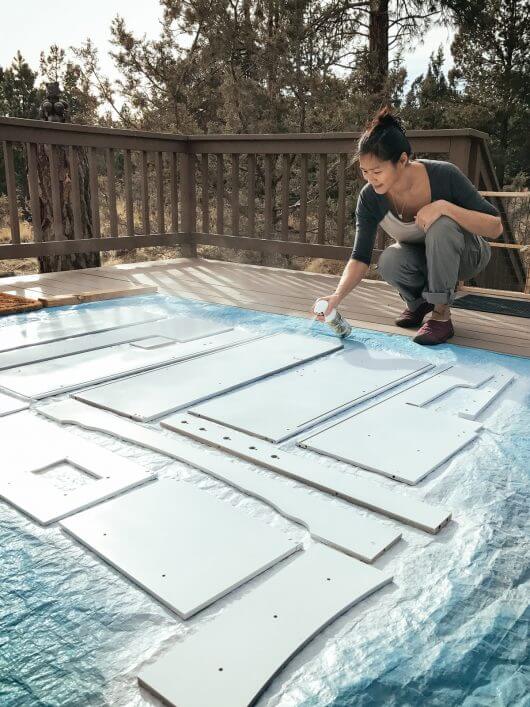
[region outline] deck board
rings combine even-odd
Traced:
[[[277,268],[194,258],[115,265],[83,270],[3,279],[0,289],[4,291],[43,291],[56,296],[72,294],[92,293],[96,290],[126,290],[133,286],[156,286],[160,292],[177,296],[278,314],[310,317],[311,306],[316,298],[333,292],[339,279],[336,275],[296,271]],[[530,322],[522,318],[463,310],[452,310],[456,334],[450,343],[502,353],[530,357]],[[413,337],[415,332],[398,328],[393,323],[396,316],[403,308],[403,304],[396,292],[384,282],[366,279],[344,301],[341,310],[354,327]]]

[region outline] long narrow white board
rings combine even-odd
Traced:
[[[243,329],[238,329],[184,343],[176,343],[161,348],[143,350],[131,344],[122,344],[112,347],[73,355],[7,370],[0,373],[0,388],[26,398],[35,400],[134,374],[172,363],[200,356],[208,352],[220,350],[255,338],[255,334]]]
[[[325,467],[316,460],[281,450],[267,442],[257,440],[249,435],[222,427],[212,422],[205,422],[191,416],[179,414],[162,421],[163,426],[228,452],[238,457],[265,467],[280,474],[309,485],[354,504],[364,507],[434,534],[438,532],[451,518],[451,513],[445,509],[433,506],[395,490],[389,490],[378,483],[334,469]]]
[[[281,532],[264,524],[188,483],[164,479],[84,512],[61,523],[65,530],[185,620],[299,549],[299,545],[290,540]]]
[[[104,348],[157,336],[169,339],[166,343],[185,342],[229,331],[233,328],[224,326],[208,320],[202,320],[185,317],[176,317],[124,327],[103,332],[76,336],[77,337],[41,344],[37,344],[12,351],[0,352],[0,370],[18,367],[71,355]]]
[[[0,392],[0,417],[21,411],[26,409],[29,407],[28,403],[21,400],[5,394]],[[1,450],[0,453],[1,456]]]
[[[153,663],[140,671],[139,683],[167,703],[176,707],[203,707],[214,704],[218,707],[248,707],[295,654],[325,627],[348,609],[390,582],[390,575],[321,545],[315,545],[282,568],[236,602],[232,603],[206,625],[176,644]]]
[[[432,365],[426,362],[392,356],[384,352],[362,348],[345,351],[329,360],[320,360],[209,401],[193,408],[192,413],[276,443],[281,442],[320,422],[358,403],[398,385],[431,369]]]
[[[144,313],[140,314],[137,309],[129,307],[125,308],[100,309],[100,308],[79,310],[64,313],[60,316],[49,320],[43,318],[30,322],[23,326],[13,325],[3,328],[0,344],[0,351],[2,352],[64,339],[72,337],[114,329],[162,319],[164,315]]]
[[[0,497],[41,524],[46,525],[152,480],[157,476],[148,472],[132,462],[64,431],[27,411],[8,416],[0,419],[1,458],[0,475]],[[92,477],[86,483],[70,490],[55,486],[46,476],[47,470],[62,463]]]
[[[341,349],[343,345],[327,337],[321,338],[281,333],[255,340],[200,358],[146,373],[127,380],[114,382],[79,394],[74,397],[96,406],[142,421],[149,421],[281,371]]]
[[[71,399],[48,405],[40,410],[44,415],[62,423],[70,423],[116,436],[179,460],[223,481],[269,504],[284,516],[306,527],[313,538],[367,562],[373,562],[386,550],[399,541],[401,533],[361,514],[349,504],[338,502],[330,506],[329,499],[326,495],[312,493],[303,487],[293,487],[284,480],[266,475],[255,469],[248,469],[228,458],[214,458],[206,449],[193,447],[179,436],[169,437],[158,430],[150,429]]]
[[[461,407],[458,412],[460,416],[467,419],[474,420],[491,405],[494,400],[515,380],[515,376],[506,372],[496,374],[494,379],[488,382],[485,387],[472,390],[466,398],[465,402]]]
[[[303,447],[412,485],[417,483],[476,438],[481,425],[458,417],[394,401],[388,400],[341,421],[303,440],[299,444]]]
[[[453,366],[411,388],[402,396],[403,400],[411,405],[420,406],[426,405],[441,396],[457,388],[475,388],[491,379],[494,374],[482,371],[480,368],[473,368],[466,366]]]

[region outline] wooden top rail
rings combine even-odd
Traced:
[[[148,132],[62,123],[56,123],[17,118],[0,118],[0,139],[7,141],[106,148],[203,153],[262,154],[308,153],[323,154],[346,152],[354,152],[361,132],[280,134],[224,134],[190,135]],[[441,153],[450,151],[451,142],[463,138],[487,139],[487,135],[480,131],[466,128],[441,130],[410,130],[407,134],[411,141],[413,148],[425,152]]]
[[[143,150],[150,151],[160,151],[188,152],[188,142],[186,136],[107,128],[64,123],[55,123],[38,120],[32,120],[13,118],[0,118],[0,139],[4,141],[87,147]]]
[[[483,196],[497,197],[524,198],[530,198],[530,191],[520,192],[513,192],[491,191],[484,191],[480,190],[480,194]]]

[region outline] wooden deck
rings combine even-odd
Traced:
[[[0,290],[33,298],[47,295],[64,298],[60,303],[67,303],[137,293],[135,286],[143,288],[157,287],[160,292],[215,303],[231,305],[254,310],[306,317],[310,317],[311,307],[317,297],[332,293],[339,278],[336,276],[193,258],[182,258],[174,260],[118,265],[86,270],[0,279]],[[530,323],[528,319],[454,309],[453,318],[456,334],[450,343],[502,353],[530,357]],[[415,333],[393,326],[393,319],[404,308],[399,296],[384,282],[365,280],[343,303],[340,309],[353,326],[412,337]]]

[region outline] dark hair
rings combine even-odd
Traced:
[[[389,107],[383,107],[370,122],[359,140],[357,156],[368,154],[372,154],[383,161],[391,161],[396,164],[404,151],[409,157],[412,153],[412,149],[409,141],[406,136],[404,127],[399,117],[393,115]]]

